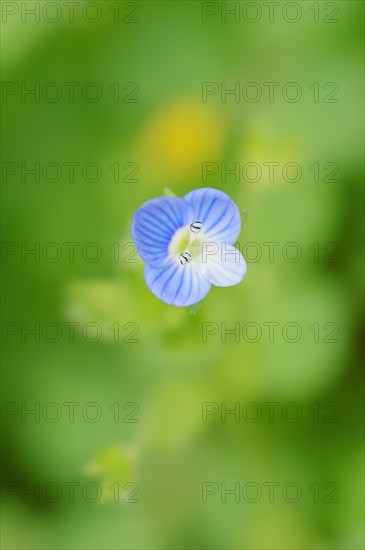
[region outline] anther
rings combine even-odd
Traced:
[[[190,228],[193,233],[199,233],[201,230],[203,225],[202,222],[198,221],[196,221],[190,225]]]
[[[188,251],[184,251],[186,252],[179,254],[179,260],[181,264],[181,265],[185,265],[190,262],[191,262],[191,255]]]

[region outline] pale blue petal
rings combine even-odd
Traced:
[[[143,261],[151,266],[158,267],[164,265],[168,262],[168,246],[172,237],[177,229],[185,225],[190,224],[193,216],[193,212],[191,207],[188,202],[183,199],[175,197],[158,197],[150,200],[144,203],[136,212],[133,219],[131,229],[132,238]]]
[[[243,279],[247,271],[247,265],[240,251],[231,245],[213,243],[207,245],[205,251],[203,249],[202,256],[201,271],[205,278],[213,285],[224,287],[233,286],[239,284]]]
[[[155,296],[167,304],[182,307],[189,306],[197,303],[203,299],[209,292],[211,285],[201,274],[199,270],[199,264],[192,262],[183,266],[177,261],[163,267],[155,268],[147,265],[145,269],[145,279],[148,286]]]
[[[218,243],[225,242],[229,244],[234,244],[239,236],[241,229],[241,218],[239,209],[232,199],[226,194],[218,189],[208,188],[200,188],[189,193],[183,198],[190,203],[194,210],[195,221],[199,221],[203,223],[203,230],[209,241]]]

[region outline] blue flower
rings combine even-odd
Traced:
[[[239,236],[241,228],[241,219],[238,207],[225,193],[213,188],[201,188],[188,193],[184,198],[172,197],[161,197],[152,199],[144,203],[135,213],[131,228],[132,236],[142,260],[146,263],[145,278],[148,287],[158,298],[168,304],[181,307],[196,304],[207,295],[212,285],[221,286],[232,286],[241,282],[247,272],[247,265],[240,251],[233,246]]]

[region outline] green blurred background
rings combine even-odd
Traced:
[[[363,549],[363,417],[361,351],[363,258],[362,254],[363,56],[363,2],[295,2],[302,12],[298,22],[288,22],[295,12],[283,1],[275,9],[275,20],[270,23],[266,4],[241,2],[237,23],[232,15],[222,22],[222,3],[210,3],[209,10],[218,11],[203,23],[201,1],[152,1],[95,3],[81,16],[85,2],[76,2],[74,22],[70,22],[65,2],[58,2],[63,16],[52,24],[56,8],[49,6],[38,22],[28,15],[21,19],[21,4],[32,7],[34,2],[2,2],[2,76],[6,85],[2,103],[3,164],[2,196],[3,247],[2,474],[3,487],[2,546],[11,549],[219,549]],[[255,242],[263,257],[249,263],[245,282],[229,289],[213,288],[196,311],[170,307],[157,300],[144,284],[142,263],[133,252],[129,230],[132,214],[145,200],[164,194],[165,187],[180,196],[199,186],[217,187],[230,195],[244,212],[240,246]],[[258,102],[221,100],[219,93],[202,102],[202,83],[208,81],[228,84],[258,82],[264,93]],[[263,177],[256,182],[217,173],[203,181],[202,164],[207,162],[226,163],[227,168],[255,161],[263,168]],[[256,483],[263,491],[257,502],[222,495],[221,485]],[[26,175],[20,163],[32,168],[37,161],[41,167],[51,162],[63,167],[60,178]],[[236,406],[263,411],[257,423],[229,415],[223,423],[219,411]],[[304,96],[296,103],[284,100],[280,91],[287,82],[299,82]],[[288,162],[298,163],[304,172],[298,182],[285,182],[280,169]],[[303,334],[297,343],[286,342],[281,330],[287,322],[298,322]],[[281,250],[288,242],[297,242],[303,254],[298,262],[284,261]],[[80,91],[87,82],[96,82],[103,93],[99,101],[87,101]],[[96,482],[103,494],[95,504],[82,497],[82,487]],[[245,323],[258,323],[263,335],[256,343],[241,335]],[[42,97],[45,83],[56,82],[63,92],[58,102]],[[303,493],[296,503],[282,496],[282,487],[290,481]],[[41,493],[51,481],[64,489],[56,503]],[[103,253],[94,263],[85,256],[84,245],[95,242]],[[21,85],[33,86],[40,82],[40,102],[21,94]],[[89,322],[103,333],[96,343],[81,331]],[[325,102],[327,82],[338,84],[337,102]],[[45,337],[41,330],[48,322],[62,328],[60,338],[52,344],[52,327]],[[202,502],[202,483],[214,483],[220,491]],[[218,413],[201,422],[205,402],[217,403]],[[84,177],[81,168],[92,161],[102,172],[94,183],[92,170]],[[231,330],[239,322],[240,336],[222,339],[222,322]],[[39,502],[31,495],[22,498],[22,487],[35,487],[40,486]],[[272,183],[263,162],[281,163]],[[111,485],[131,483],[114,503]],[[280,323],[273,342],[269,341],[266,322]],[[203,341],[204,323],[213,323],[218,332]],[[271,103],[264,82],[280,82]],[[66,82],[78,82],[73,103],[68,100]],[[267,482],[280,484],[273,502],[268,498]],[[328,182],[327,162],[338,164],[338,174]],[[21,409],[40,406],[41,416],[21,415]],[[77,402],[74,422],[69,421],[66,402]],[[326,243],[336,243],[335,261],[328,261]],[[74,501],[70,503],[65,483],[77,483]],[[63,163],[78,162],[72,182]],[[40,256],[24,255],[24,248],[39,246]],[[66,243],[76,242],[74,261],[70,261]],[[291,423],[285,415],[299,409],[302,417]],[[67,323],[76,322],[74,341],[70,341]],[[40,324],[40,340],[25,330]],[[279,243],[271,262],[267,242]],[[278,403],[273,419],[268,416],[268,402]],[[139,502],[123,502],[134,489]],[[309,167],[319,162],[319,182]],[[263,10],[259,21],[251,22],[258,6]],[[94,416],[95,410],[103,411],[98,422],[87,421]],[[319,82],[319,102],[310,87]],[[59,249],[63,252],[57,261],[47,260]],[[63,412],[58,422],[49,421],[59,409]],[[119,342],[113,340],[115,326],[120,327]],[[119,83],[120,101],[115,101],[115,83]],[[327,339],[337,325],[334,343]],[[315,341],[313,324],[320,330]],[[96,408],[82,409],[92,401]]]

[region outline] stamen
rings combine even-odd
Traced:
[[[192,258],[190,253],[188,251],[184,251],[186,252],[179,254],[179,260],[181,264],[181,265],[185,265],[190,262]]]
[[[193,233],[199,233],[201,230],[203,225],[202,222],[198,221],[196,221],[190,225],[190,228]]]

